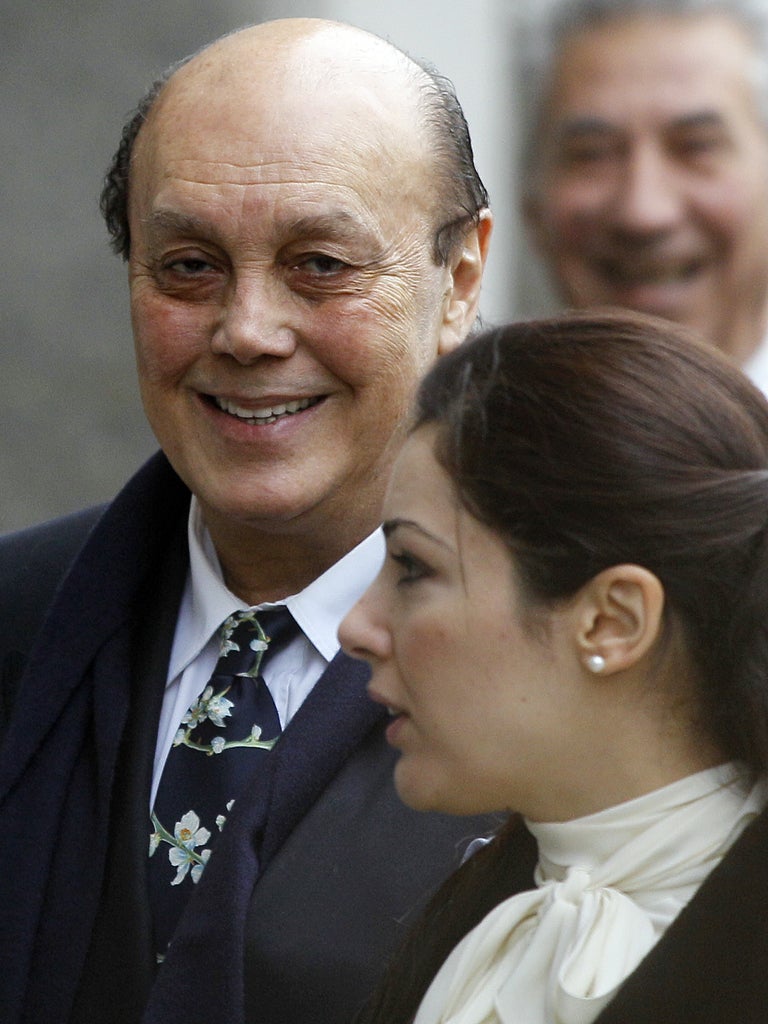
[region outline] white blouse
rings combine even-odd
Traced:
[[[535,874],[536,888],[513,896],[496,907],[453,950],[434,979],[419,1008],[414,1024],[589,1024],[607,1004],[752,819],[758,815],[768,800],[768,786],[763,778],[751,787],[744,767],[730,763],[689,776],[659,790],[585,817],[560,823],[525,823],[538,842],[539,858]]]

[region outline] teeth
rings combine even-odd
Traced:
[[[223,398],[214,398],[216,405],[222,410],[238,418],[254,423],[265,424],[273,422],[279,417],[288,414],[293,414],[310,406],[317,400],[310,398],[296,400],[266,408],[257,410],[248,409],[240,406],[233,402]]]

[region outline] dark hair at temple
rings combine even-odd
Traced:
[[[488,207],[488,194],[475,166],[468,125],[452,83],[429,64],[403,54],[419,77],[426,132],[430,133],[436,168],[437,224],[432,257],[438,265],[445,265],[472,225],[478,222],[480,213]],[[123,127],[120,142],[106,173],[100,199],[100,209],[106,223],[113,250],[124,259],[128,259],[131,243],[128,216],[128,199],[131,160],[136,139],[162,89],[176,70],[193,59],[193,54],[168,68],[151,86]]]
[[[436,425],[435,455],[453,481],[464,507],[506,541],[534,613],[576,593],[590,578],[611,565],[634,562],[653,572],[665,587],[666,627],[681,634],[698,682],[700,725],[714,738],[725,759],[739,759],[762,773],[768,766],[768,404],[760,392],[716,351],[696,342],[668,323],[638,316],[586,313],[544,321],[516,324],[485,332],[439,360],[421,384],[413,429]],[[469,859],[435,897],[359,1019],[360,1024],[402,1024],[411,1020],[427,987],[451,949],[495,905],[521,887],[518,879],[536,863],[533,840],[514,818],[493,843]]]
[[[468,124],[452,83],[425,60],[413,60],[424,73],[428,80],[423,91],[427,130],[431,133],[437,169],[437,192],[442,213],[442,222],[435,237],[434,260],[439,265],[445,265],[455,249],[462,241],[469,227],[477,223],[480,213],[489,206],[488,194],[475,165]]]
[[[153,82],[123,127],[119,144],[106,173],[100,197],[100,210],[105,220],[113,251],[127,261],[130,251],[130,232],[128,218],[128,198],[130,163],[136,138],[161,90],[173,73],[185,60],[172,66]]]

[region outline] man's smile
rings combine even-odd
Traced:
[[[247,408],[225,398],[212,396],[211,400],[218,409],[241,420],[254,424],[265,425],[273,422],[282,417],[292,415],[322,401],[322,396],[294,400],[256,409]]]

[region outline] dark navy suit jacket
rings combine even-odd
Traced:
[[[0,660],[5,736],[0,754],[0,1019],[6,1024],[126,1024],[222,1020],[230,1024],[336,1024],[349,1019],[371,987],[415,910],[460,859],[467,842],[494,822],[410,813],[399,801],[392,787],[393,756],[383,740],[381,711],[365,696],[366,667],[341,654],[332,662],[235,808],[177,930],[166,962],[158,971],[153,961],[146,870],[149,837],[148,800],[156,732],[177,610],[187,568],[186,525],[189,494],[160,454],[142,469],[111,506],[0,539]]]

